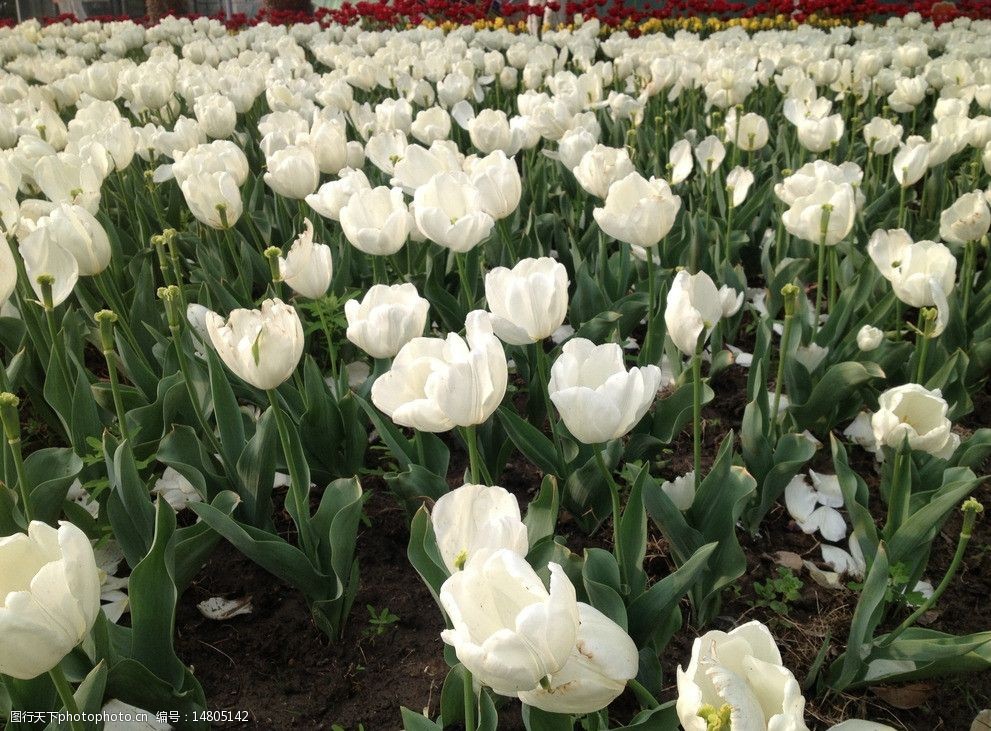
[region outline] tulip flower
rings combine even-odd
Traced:
[[[469,177],[471,184],[478,190],[481,209],[497,221],[508,217],[517,210],[522,194],[522,181],[514,159],[508,158],[500,149],[476,161],[470,170]]]
[[[661,370],[655,365],[626,369],[621,348],[615,343],[597,345],[583,338],[573,338],[563,345],[561,354],[552,366],[549,387],[550,397],[570,433],[579,441],[586,444],[601,444],[624,436],[639,422],[655,399],[661,379]]]
[[[901,146],[892,163],[893,171],[896,178],[903,191],[918,181],[927,170],[930,163],[930,146],[923,138],[916,136],[911,136]]]
[[[37,228],[21,241],[19,248],[31,286],[39,300],[48,307],[45,290],[39,278],[51,277],[50,307],[56,307],[66,300],[73,290],[79,277],[79,265],[75,257],[56,242],[46,226],[42,225]]]
[[[339,221],[341,209],[347,204],[354,193],[360,190],[370,190],[371,186],[364,172],[359,169],[346,168],[340,171],[338,180],[328,182],[324,184],[314,193],[307,196],[304,201],[320,215],[331,220]]]
[[[79,276],[89,276],[100,274],[110,263],[112,252],[110,243],[106,232],[97,219],[84,208],[72,205],[60,204],[49,213],[48,217],[39,222],[39,228],[44,230],[47,237],[72,255],[77,261]]]
[[[769,138],[769,128],[766,119],[755,113],[747,113],[739,117],[739,123],[737,119],[737,112],[735,108],[731,108],[727,113],[724,121],[726,142],[736,144],[741,150],[752,152],[759,150],[767,145]]]
[[[687,271],[681,269],[676,276],[668,293],[664,316],[669,338],[683,354],[692,356],[694,418],[693,422],[694,442],[694,471],[697,490],[701,480],[701,366],[703,345],[718,322],[730,308],[730,300],[724,302],[710,277],[703,271],[690,276]],[[742,303],[738,296],[734,302]]]
[[[515,696],[520,692],[532,691],[564,667],[576,645],[579,626],[579,611],[574,587],[561,567],[554,563],[547,564],[551,576],[549,592],[533,569],[522,557],[508,549],[494,551],[486,560],[469,563],[446,580],[440,590],[440,601],[453,627],[440,633],[443,641],[454,648],[457,657],[477,682],[501,695]]]
[[[949,244],[964,245],[980,240],[988,231],[991,226],[991,212],[983,191],[974,191],[960,196],[950,207],[943,211],[940,217],[940,237]]]
[[[724,146],[720,140],[712,134],[703,140],[695,147],[694,154],[702,169],[706,175],[712,174],[721,164],[725,158],[726,151]]]
[[[856,341],[859,349],[863,352],[867,352],[872,351],[879,347],[884,338],[884,332],[878,328],[870,325],[865,325],[857,332]]]
[[[304,341],[302,325],[295,309],[278,299],[268,299],[263,302],[259,310],[239,309],[232,311],[227,321],[215,312],[206,314],[206,326],[211,342],[222,360],[232,372],[254,387],[268,391],[274,389],[292,376],[302,354]]]
[[[466,253],[488,237],[494,225],[494,218],[484,210],[482,193],[473,185],[464,173],[442,173],[434,177],[426,184],[416,190],[413,201],[416,224],[425,236],[434,242],[457,253]]]
[[[691,143],[686,139],[682,139],[675,143],[669,152],[669,161],[667,165],[670,172],[670,184],[675,185],[685,180],[692,171],[694,164],[692,153]]]
[[[204,94],[197,98],[193,105],[193,110],[200,127],[208,137],[215,139],[227,139],[234,133],[237,121],[237,113],[233,102],[220,93]]]
[[[206,172],[194,174],[182,181],[180,186],[187,205],[195,218],[206,226],[215,229],[227,229],[233,227],[243,213],[243,202],[234,176],[229,172]]]
[[[360,302],[353,299],[346,302],[344,308],[348,325],[346,333],[348,339],[375,359],[392,358],[409,342],[423,333],[429,312],[429,302],[420,296],[412,282],[389,286],[376,284],[370,288]]]
[[[598,144],[583,155],[578,165],[574,168],[573,173],[576,179],[583,189],[591,195],[602,199],[606,199],[610,186],[616,181],[626,177],[635,171],[634,167],[626,150],[609,147],[602,144]]]
[[[425,145],[430,145],[435,141],[449,139],[452,127],[451,118],[448,112],[442,108],[435,106],[418,112],[410,127],[410,132],[414,138]]]
[[[495,552],[502,549],[508,550],[524,558],[528,551],[528,535],[526,525],[522,522],[520,509],[516,498],[502,487],[466,484],[439,497],[430,513],[438,549],[449,572],[454,574],[473,562],[484,562]]]
[[[952,431],[952,424],[947,417],[948,406],[939,389],[929,390],[918,384],[911,383],[889,389],[880,395],[878,409],[871,418],[871,425],[876,443],[899,449],[906,438],[910,448],[948,460],[960,443],[960,437]]]
[[[596,222],[606,234],[622,242],[642,247],[655,247],[672,228],[681,205],[681,197],[673,195],[666,181],[655,178],[647,180],[635,171],[611,184],[605,199],[605,206],[594,208],[593,215]]]
[[[289,146],[272,153],[266,160],[267,171],[263,177],[265,182],[275,193],[291,199],[302,200],[315,191],[319,182],[320,172],[315,155],[309,147],[297,146]]]
[[[508,378],[508,367],[503,347],[494,334],[487,314],[482,311],[472,311],[466,321],[466,338],[450,332],[446,339],[419,337],[413,339],[400,349],[389,371],[376,380],[371,392],[373,403],[398,425],[428,432],[444,432],[458,426],[469,427],[484,423],[500,404],[505,394]]]
[[[678,698],[676,705],[678,717],[685,731],[728,731],[732,729],[795,731],[807,731],[804,716],[805,700],[798,682],[790,671],[782,665],[780,653],[769,630],[758,621],[751,621],[727,633],[715,629],[694,640],[691,659],[686,669],[678,668],[677,675]]]
[[[628,681],[634,678],[638,672],[639,660],[636,646],[627,633],[612,620],[590,605],[578,601],[578,617],[579,623],[576,644],[563,667],[550,675],[546,683],[530,691],[520,691],[517,695],[523,703],[551,713],[580,714],[594,713],[606,707],[624,691]]]
[[[28,680],[55,669],[65,656],[85,638],[94,624],[100,610],[100,579],[92,547],[86,535],[70,522],[60,522],[57,529],[38,521],[31,521],[26,535],[20,533],[0,539],[0,597],[0,632],[4,639],[0,647],[0,673],[22,680]]]
[[[308,218],[304,220],[305,230],[293,243],[285,257],[280,257],[279,262],[280,277],[296,292],[310,299],[319,299],[325,295],[330,286],[333,273],[333,262],[330,246],[313,242],[313,226]]]
[[[877,155],[886,155],[893,151],[901,141],[903,130],[902,126],[894,123],[882,117],[874,117],[863,128],[864,139],[868,146],[870,154]]]
[[[707,339],[723,314],[723,308],[719,293],[713,281],[704,271],[690,276],[687,271],[681,269],[676,276],[668,293],[665,320],[669,336],[682,353],[691,356],[696,354],[700,336],[704,334],[703,341]]]
[[[384,256],[396,253],[405,243],[408,237],[410,220],[409,212],[400,189],[382,186],[372,189],[357,189],[339,212],[341,227],[348,241],[357,249],[372,256]]]
[[[553,259],[546,257],[538,259],[524,259],[511,269],[498,267],[486,274],[485,281],[486,300],[491,314],[492,328],[496,335],[505,342],[512,345],[525,345],[538,342],[550,336],[561,326],[567,314],[569,281],[565,267]]]

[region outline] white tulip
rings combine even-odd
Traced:
[[[681,269],[675,277],[668,294],[664,317],[667,327],[668,335],[681,352],[687,355],[694,356],[700,335],[707,339],[723,314],[723,305],[714,283],[704,271],[690,276],[687,271]]]
[[[807,731],[804,715],[805,700],[798,682],[790,671],[782,665],[780,653],[769,630],[758,621],[751,621],[727,633],[715,629],[694,640],[691,659],[687,669],[677,668],[678,699],[676,705],[678,717],[685,731],[706,731],[710,729],[732,729],[736,731]]]
[[[382,256],[394,254],[404,245],[409,235],[409,212],[400,189],[381,186],[373,189],[358,189],[353,192],[348,201],[339,211],[340,224],[346,238],[355,248],[369,255]]]
[[[502,487],[466,484],[447,493],[437,499],[431,512],[431,520],[438,549],[449,572],[453,574],[473,562],[483,562],[496,551],[504,548],[524,558],[528,551],[528,538],[527,527],[522,521],[518,500]]]
[[[293,243],[285,257],[279,257],[280,276],[295,292],[311,299],[319,299],[325,295],[330,286],[333,274],[333,261],[330,247],[313,241],[313,225],[307,217],[304,221],[305,229]]]
[[[508,158],[500,149],[476,161],[470,170],[469,179],[472,185],[479,191],[481,209],[497,221],[506,218],[518,209],[522,193],[522,181],[514,159]]]
[[[275,152],[266,159],[267,172],[263,176],[265,182],[275,193],[291,199],[302,200],[315,191],[319,182],[320,172],[315,155],[309,147],[297,146],[289,146]]]
[[[487,273],[485,277],[486,302],[492,315],[491,320],[493,331],[503,341],[512,345],[524,345],[541,341],[554,333],[562,324],[567,314],[569,282],[565,266],[547,256],[537,259],[523,259],[511,269],[499,267]]]
[[[229,172],[205,172],[192,175],[181,182],[180,187],[187,205],[195,218],[206,226],[216,229],[224,229],[233,227],[243,213],[243,204],[241,195],[234,176]]]
[[[31,521],[27,534],[19,533],[0,539],[0,632],[4,639],[0,646],[0,673],[22,680],[29,680],[50,671],[88,635],[100,611],[100,578],[92,547],[86,535],[70,522],[60,522],[57,529],[39,521]]]
[[[935,456],[946,459],[951,456],[960,442],[960,437],[952,431],[952,424],[946,416],[949,407],[939,389],[929,390],[918,384],[911,383],[889,389],[880,395],[878,409],[870,419],[876,443],[898,449],[907,437],[910,449],[927,452]]]
[[[945,241],[952,244],[962,245],[980,240],[991,229],[991,212],[983,191],[974,191],[960,196],[952,205],[941,213],[940,220],[940,237]]]
[[[593,215],[600,228],[608,235],[622,242],[641,247],[652,247],[657,245],[672,228],[681,205],[681,197],[672,194],[670,187],[664,180],[652,178],[648,181],[635,171],[611,184],[605,199],[605,206],[593,209]]]
[[[883,341],[884,337],[884,332],[880,329],[871,325],[865,325],[857,332],[856,341],[859,349],[864,352],[872,351],[879,347]]]
[[[725,158],[726,152],[725,148],[721,141],[714,135],[709,135],[696,146],[694,152],[696,158],[704,173],[708,175],[714,172],[721,164]]]
[[[892,163],[893,171],[897,181],[903,187],[911,186],[919,180],[929,168],[930,160],[930,145],[921,137],[914,136],[908,138],[896,154]]]
[[[464,173],[444,173],[435,176],[425,185],[417,189],[414,195],[414,213],[416,224],[422,233],[432,241],[457,253],[466,253],[490,235],[495,221],[483,208],[482,195]]]
[[[897,297],[911,307],[932,307],[945,308],[945,298],[954,289],[956,277],[956,259],[945,245],[930,241],[912,242],[907,232],[901,229],[875,231],[868,243],[868,253],[882,275],[890,281]]]
[[[662,377],[660,369],[654,365],[626,370],[621,347],[614,343],[597,345],[583,338],[573,338],[563,345],[561,354],[552,366],[548,392],[565,425],[574,437],[584,444],[599,444],[621,437],[630,431],[644,416],[656,397]]]
[[[479,684],[492,688],[498,694],[511,696],[537,688],[543,680],[564,667],[576,645],[580,615],[574,587],[560,566],[550,562],[550,591],[546,589],[537,574],[523,558],[509,550],[498,550],[485,560],[469,564],[445,581],[440,592],[440,601],[454,628],[441,632],[443,641],[454,648],[458,658]]]
[[[341,209],[345,206],[355,192],[359,190],[370,190],[371,186],[364,172],[359,169],[346,168],[340,171],[338,180],[328,182],[324,184],[314,193],[306,196],[305,200],[309,206],[320,215],[331,220],[338,221]]]
[[[691,174],[694,164],[692,153],[691,143],[686,139],[682,139],[675,143],[669,152],[669,160],[668,164],[670,185],[676,185],[683,181]]]
[[[223,95],[218,93],[204,95],[196,99],[193,104],[193,111],[200,126],[206,135],[214,139],[227,139],[234,133],[237,121],[237,114],[233,102]]]
[[[739,207],[745,200],[750,188],[753,184],[755,180],[753,173],[743,167],[737,166],[727,174],[726,181],[726,187],[729,194],[729,204],[733,207]]]
[[[790,208],[782,214],[782,222],[789,233],[811,243],[827,245],[835,245],[845,238],[853,228],[857,210],[855,193],[853,187],[847,183],[838,184],[830,181],[822,181],[810,194],[799,197],[792,202]]]
[[[398,425],[429,432],[444,432],[459,426],[473,426],[485,422],[499,406],[505,394],[508,380],[508,366],[502,344],[493,334],[487,313],[477,310],[470,313],[466,321],[466,339],[450,332],[446,339],[418,337],[405,344],[395,358],[389,371],[376,380],[371,392],[373,403]]]
[[[24,262],[26,272],[31,285],[39,301],[44,301],[43,289],[38,277],[47,276],[53,277],[52,290],[52,304],[56,307],[66,300],[73,290],[79,277],[78,262],[72,254],[57,244],[46,226],[39,226],[19,243],[19,250]]]
[[[578,601],[578,628],[576,644],[567,661],[559,671],[551,673],[545,684],[529,691],[519,691],[518,696],[523,703],[551,713],[572,714],[593,713],[606,707],[624,691],[628,680],[636,677],[640,665],[636,646],[627,633],[612,620],[590,605]]]
[[[212,344],[227,367],[243,380],[261,390],[271,390],[280,385],[292,375],[302,355],[304,340],[302,325],[296,310],[278,299],[268,299],[263,302],[259,310],[239,309],[232,311],[227,321],[215,312],[206,313],[206,327]]]
[[[660,486],[662,490],[670,499],[677,509],[683,512],[689,510],[693,504],[695,499],[695,476],[694,469],[685,474],[678,477],[671,481],[663,481]]]
[[[573,170],[574,176],[583,189],[591,195],[602,199],[606,198],[610,187],[613,183],[635,172],[634,167],[625,148],[618,149],[598,144],[583,155],[579,163]]]
[[[412,282],[389,286],[380,284],[370,287],[361,301],[351,299],[346,302],[344,308],[348,325],[346,335],[349,340],[374,358],[393,358],[410,340],[423,334],[429,311],[429,302],[420,296]]]

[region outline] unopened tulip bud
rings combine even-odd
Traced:
[[[799,290],[796,285],[789,283],[782,288],[781,293],[784,300],[785,313],[786,317],[794,316],[797,306]]]
[[[98,325],[102,351],[105,355],[114,351],[114,324],[118,321],[118,316],[112,310],[104,309],[94,314],[94,319]]]
[[[10,444],[17,444],[20,440],[20,426],[18,410],[20,400],[15,394],[8,392],[4,392],[0,394],[0,419],[7,439]]]
[[[274,246],[270,246],[263,252],[265,257],[268,261],[272,280],[275,284],[283,281],[279,265],[279,259],[282,253],[278,247]]]

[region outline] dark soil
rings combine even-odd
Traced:
[[[447,668],[439,635],[443,623],[438,607],[406,558],[406,524],[402,509],[377,478],[363,481],[372,494],[365,508],[372,527],[361,530],[357,543],[362,584],[343,639],[331,644],[314,626],[299,594],[264,572],[227,545],[222,545],[180,602],[177,626],[179,655],[196,670],[212,710],[248,710],[252,719],[241,728],[277,728],[393,730],[401,728],[400,705],[435,716]],[[819,561],[818,541],[799,530],[781,506],[768,515],[757,537],[739,531],[749,570],[724,595],[723,610],[712,626],[725,630],[755,618],[767,623],[775,634],[785,662],[801,683],[828,636],[827,664],[843,650],[857,596],[854,591],[821,588],[805,571],[796,572],[804,582],[800,599],[789,603],[786,616],[756,604],[755,584],[777,574],[776,551],[789,551],[814,562]],[[807,721],[813,729],[825,729],[845,718],[865,718],[912,731],[967,730],[978,711],[991,707],[991,671],[897,687],[873,688],[823,698],[807,692]],[[924,620],[930,628],[957,634],[991,630],[991,519],[980,520],[962,567],[950,590]],[[713,384],[717,398],[702,411],[706,424],[703,463],[705,470],[729,429],[738,427],[742,415],[745,372],[734,367]],[[676,698],[675,669],[690,658],[692,642],[697,635],[687,603],[683,607],[686,623],[662,655],[665,685],[661,701]],[[254,612],[222,622],[203,619],[195,604],[214,595],[234,599],[251,596]],[[937,538],[926,578],[937,584],[955,549],[961,518],[956,512]],[[542,475],[529,464],[512,462],[500,482],[523,501],[536,492]],[[659,472],[671,478],[691,468],[691,436],[686,432],[672,446]],[[673,568],[663,536],[652,524],[647,559],[648,572],[657,579]],[[592,538],[581,535],[565,515],[560,527],[573,551],[592,545],[608,545],[608,526]],[[966,431],[986,425],[991,399],[986,389],[974,395],[975,411],[960,424]],[[366,605],[388,610],[400,619],[380,635],[372,630]],[[852,465],[874,488],[873,456],[851,448]],[[500,730],[522,730],[516,703],[502,708]],[[452,438],[452,485],[460,480],[465,461]],[[616,720],[627,721],[635,706],[625,695],[615,704]],[[827,448],[812,463],[817,469],[832,472]],[[991,508],[991,487],[984,485],[976,496]]]

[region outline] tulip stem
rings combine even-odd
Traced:
[[[330,329],[323,310],[323,306],[326,298],[314,302],[323,333],[327,342],[327,348],[329,361],[330,371],[336,381],[338,374],[336,356],[336,349],[333,342]]]
[[[309,557],[314,555],[314,545],[311,539],[309,522],[310,512],[308,501],[309,478],[299,474],[297,462],[293,455],[294,451],[284,413],[278,399],[276,389],[268,389],[266,393],[272,408],[291,481],[289,489],[297,514],[296,519],[301,544],[305,554]]]
[[[471,310],[474,305],[474,287],[468,275],[466,262],[467,254],[455,253],[455,261],[458,273],[460,284],[467,310]]]
[[[899,201],[898,220],[898,228],[904,228],[906,219],[907,210],[906,206],[907,186],[901,184],[900,189]]]
[[[0,396],[0,420],[13,458],[22,507],[22,511],[28,523],[32,520],[30,505],[28,498],[30,492],[21,450],[20,425],[18,407],[21,401],[12,393],[4,391]]]
[[[469,455],[469,465],[470,477],[473,484],[483,484],[484,474],[484,469],[478,447],[477,440],[477,429],[476,425],[470,425],[463,428],[463,437],[466,443]]]
[[[770,422],[776,430],[778,420],[778,415],[783,387],[786,357],[789,348],[797,303],[798,288],[790,284],[781,289],[785,302],[785,315],[779,353],[775,383],[774,395],[770,413]]]
[[[83,731],[85,727],[80,718],[80,713],[78,705],[74,697],[72,689],[60,665],[57,665],[49,671],[49,676],[53,683],[64,706],[66,712],[70,717],[69,724],[72,731]]]
[[[934,316],[929,315],[930,310],[924,309],[920,310],[916,337],[917,361],[914,382],[921,385],[924,384],[927,360],[929,341],[933,337],[934,323]]]
[[[971,292],[973,288],[974,272],[976,261],[977,242],[967,242],[964,246],[964,255],[961,270],[962,305],[961,308],[965,323],[969,307]]]
[[[594,450],[596,462],[610,490],[613,522],[613,550],[620,572],[621,584],[625,584],[625,566],[623,558],[622,544],[620,537],[621,507],[619,486],[605,462],[603,456],[606,445],[604,443]]]
[[[654,247],[645,247],[646,253],[646,263],[648,283],[648,303],[646,312],[647,326],[646,335],[643,349],[646,354],[647,364],[655,363],[653,351],[655,314],[657,310],[656,295],[656,277],[654,257]]]
[[[563,464],[563,454],[560,442],[553,419],[552,403],[549,393],[549,381],[547,363],[547,355],[542,341],[534,343],[530,346],[534,361],[548,424],[550,429],[558,464]]]
[[[908,516],[912,490],[911,467],[911,450],[906,443],[896,449],[893,461],[891,475],[891,481],[887,496],[888,502],[887,518],[884,530],[885,537],[890,540]]]
[[[817,334],[820,324],[820,314],[822,309],[822,305],[824,282],[824,276],[826,247],[824,242],[820,242],[818,254],[817,281],[813,331]]]
[[[699,488],[701,481],[701,417],[702,383],[701,373],[702,353],[704,338],[704,330],[703,337],[699,337],[692,363],[693,391],[693,451],[694,481],[696,492]]]
[[[964,517],[955,552],[950,565],[940,583],[928,598],[908,617],[894,630],[877,643],[877,648],[883,648],[888,646],[901,634],[909,628],[935,604],[951,583],[957,572],[972,536],[973,529],[978,514],[983,512],[983,506],[973,498],[969,498],[961,507]]]
[[[467,668],[463,667],[463,689],[464,717],[465,727],[466,731],[475,731],[476,727],[476,698],[474,690],[472,674]]]
[[[388,276],[384,258],[382,256],[372,255],[373,271],[374,284],[388,285]]]

